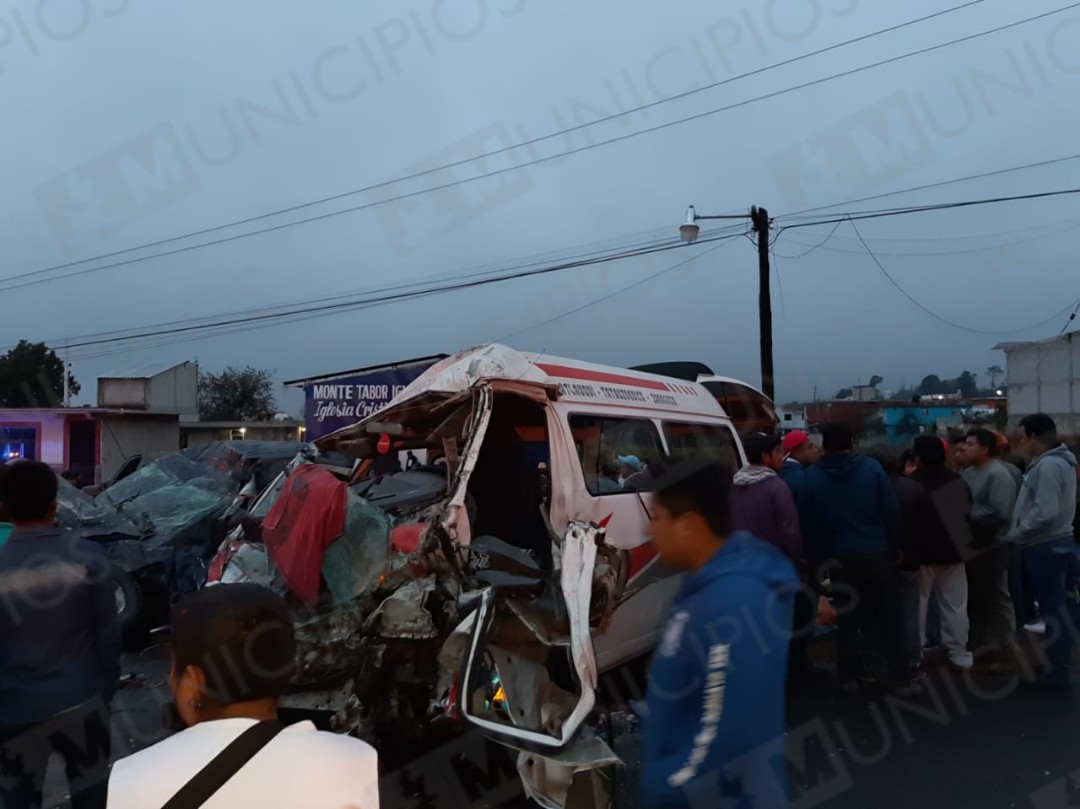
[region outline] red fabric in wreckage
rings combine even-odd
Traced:
[[[275,564],[282,573],[290,590],[307,602],[314,602],[319,595],[322,563],[326,548],[343,534],[346,511],[346,484],[328,471],[314,464],[303,464],[290,475],[277,500],[263,521],[262,528],[263,539]]]

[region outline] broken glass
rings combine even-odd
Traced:
[[[323,560],[322,569],[323,576],[336,604],[340,605],[360,595],[377,582],[379,577],[388,567],[390,551],[390,533],[394,523],[389,515],[348,488],[344,533],[326,549]]]

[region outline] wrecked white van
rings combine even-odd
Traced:
[[[648,478],[661,459],[708,455],[735,470],[744,460],[735,426],[710,390],[695,382],[515,351],[498,344],[463,351],[434,365],[377,414],[316,441],[324,459],[298,458],[293,467],[322,462],[371,516],[353,519],[364,531],[351,558],[364,560],[349,598],[325,601],[298,623],[302,669],[286,706],[331,712],[336,730],[358,731],[417,750],[470,725],[521,753],[517,767],[530,795],[546,806],[562,806],[573,772],[612,763],[611,750],[587,732],[599,674],[648,653],[658,641],[665,610],[678,585],[677,575],[661,563],[648,540]],[[241,579],[251,563],[250,541],[231,538],[216,565],[220,582]],[[286,484],[279,480],[251,511],[264,516]],[[409,469],[393,463],[400,452],[418,461]],[[271,553],[264,552],[266,576],[272,576]],[[326,578],[341,576],[322,562]]]

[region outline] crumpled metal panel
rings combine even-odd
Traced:
[[[438,632],[432,616],[423,605],[426,598],[434,590],[437,578],[433,575],[409,581],[384,600],[364,624],[364,631],[376,634],[383,638],[394,639],[424,640],[438,637]]]
[[[583,787],[580,795],[575,794],[575,800],[570,800],[570,791],[576,774],[622,764],[619,758],[601,738],[591,737],[580,739],[559,753],[546,756],[524,751],[519,754],[517,768],[527,796],[545,809],[590,809],[610,806],[610,795],[609,786],[598,780]]]

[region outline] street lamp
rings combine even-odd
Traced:
[[[771,402],[775,399],[774,390],[771,299],[769,257],[769,239],[770,221],[766,209],[752,206],[747,214],[737,215],[717,215],[705,216],[697,214],[693,205],[689,205],[685,220],[679,229],[681,239],[688,244],[694,243],[698,238],[700,231],[697,220],[744,220],[749,219],[758,237],[759,271],[759,308],[761,381],[762,391]]]
[[[688,207],[685,223],[679,227],[681,239],[687,243],[693,243],[698,237],[701,228],[696,224],[696,216],[694,206],[692,205]]]

